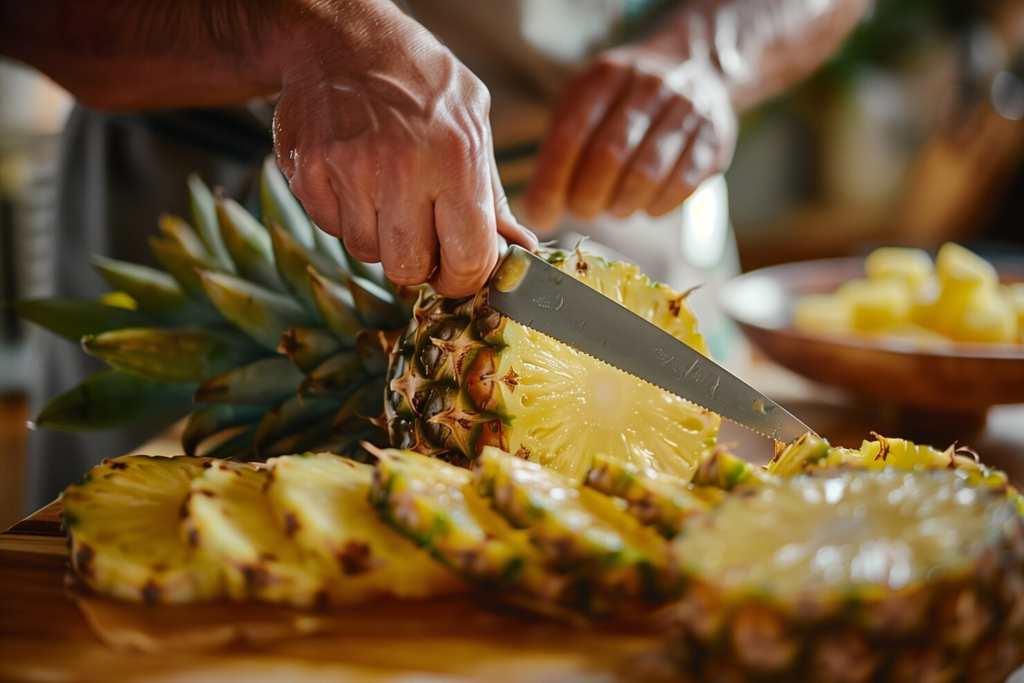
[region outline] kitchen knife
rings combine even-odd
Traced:
[[[700,353],[618,303],[571,277],[525,249],[512,245],[491,277],[488,298],[489,305],[512,320],[543,333],[578,350],[778,442],[791,442],[812,430],[783,408]]]

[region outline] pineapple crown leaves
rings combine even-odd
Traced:
[[[53,399],[37,416],[39,426],[64,430],[109,429],[162,415],[169,421],[191,412],[183,434],[183,449],[193,455],[206,445],[206,455],[236,458],[264,457],[331,445],[358,451],[360,440],[379,441],[382,430],[372,420],[382,413],[388,347],[405,328],[424,287],[399,287],[386,280],[380,267],[353,260],[340,242],[314,227],[270,157],[261,174],[261,220],[193,174],[187,180],[192,210],[191,223],[178,216],[160,216],[158,233],[149,242],[161,270],[97,255],[91,264],[118,295],[94,300],[55,298],[17,302],[19,315],[69,340],[80,342],[84,350],[112,367]]]

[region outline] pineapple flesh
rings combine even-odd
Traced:
[[[673,544],[687,584],[683,600],[673,608],[677,625],[672,648],[686,670],[702,680],[812,681],[858,683],[897,681],[931,681],[985,683],[1000,681],[1022,660],[1024,642],[1024,522],[1015,505],[995,488],[973,486],[957,471],[908,472],[890,468],[882,472],[850,470],[787,478],[775,486],[742,487],[706,516],[689,520]]]
[[[184,529],[189,544],[201,549],[223,569],[228,597],[236,600],[257,599],[275,603],[288,603],[302,608],[321,607],[345,600],[338,572],[328,571],[306,554],[289,537],[286,530],[278,523],[264,493],[268,480],[267,471],[246,465],[218,462],[193,480],[185,505]]]
[[[79,482],[68,487],[62,495],[63,517],[69,540],[71,565],[77,576],[96,591],[122,600],[151,603],[188,603],[219,597],[223,591],[220,566],[201,549],[183,541],[181,524],[184,503],[193,481],[217,461],[204,458],[171,458],[140,456],[127,456],[106,460],[92,470]]]
[[[343,575],[345,584],[358,598],[367,595],[388,595],[404,598],[418,598],[462,592],[470,587],[452,572],[381,520],[369,501],[374,471],[373,466],[326,453],[301,455],[270,459],[267,491],[280,525],[298,546],[325,566]]]

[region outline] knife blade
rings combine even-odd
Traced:
[[[557,269],[541,258],[514,244],[507,251],[491,278],[488,299],[489,305],[512,320],[538,331],[625,372],[776,441],[788,443],[813,430],[776,403],[708,358],[628,309]]]

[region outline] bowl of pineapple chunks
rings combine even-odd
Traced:
[[[785,264],[748,273],[730,282],[721,295],[724,309],[753,344],[772,360],[812,380],[839,387],[885,405],[941,413],[983,415],[990,406],[1024,402],[1024,271],[998,267],[958,244],[946,243],[933,258],[924,250],[888,246],[877,249],[864,258],[835,259]]]

